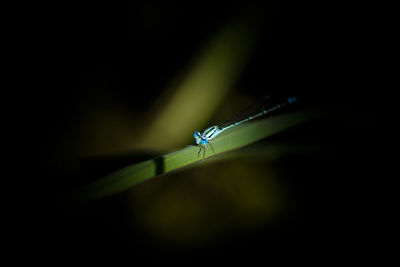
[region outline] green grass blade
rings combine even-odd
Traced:
[[[203,160],[203,151],[198,157],[199,148],[196,146],[189,146],[180,150],[149,160],[129,166],[115,172],[77,190],[73,195],[73,202],[82,203],[112,195],[125,190],[139,183],[154,177],[189,165],[198,161]],[[205,158],[221,153],[248,145],[264,138],[283,131],[289,128],[311,120],[320,116],[321,111],[314,108],[280,115],[240,125],[227,130],[215,138],[215,154],[209,147],[205,155]]]

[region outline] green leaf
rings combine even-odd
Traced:
[[[199,161],[203,160],[203,152],[198,154],[199,150],[198,146],[191,145],[180,150],[136,164],[128,166],[102,178],[75,191],[72,196],[73,202],[81,204],[115,194],[128,189],[133,186],[154,177],[189,165]],[[240,148],[287,129],[318,117],[321,115],[321,110],[314,108],[289,113],[239,125],[225,131],[215,138],[214,149],[215,153],[208,147],[204,159],[221,153]]]

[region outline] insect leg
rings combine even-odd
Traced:
[[[214,151],[215,143],[216,142],[209,140],[209,143],[212,150],[215,155],[215,149]]]

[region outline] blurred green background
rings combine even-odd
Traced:
[[[363,145],[374,131],[375,112],[367,107],[373,99],[355,81],[366,78],[363,69],[353,67],[365,61],[352,31],[352,6],[322,4],[318,2],[240,1],[236,3],[207,1],[196,2],[151,0],[117,3],[83,1],[57,6],[49,14],[36,38],[45,41],[43,63],[38,75],[43,84],[34,93],[35,112],[28,115],[35,118],[31,128],[39,151],[43,151],[44,207],[47,220],[41,225],[53,241],[62,244],[72,243],[77,250],[124,247],[136,255],[172,255],[200,253],[249,253],[287,246],[302,249],[320,243],[333,245],[347,237],[350,229],[354,239],[362,238],[362,228],[354,228],[353,198],[360,184],[369,182],[360,166],[368,162]],[[148,181],[120,194],[72,210],[62,205],[64,194],[123,167],[191,145],[194,132],[223,121],[266,93],[277,98],[296,94],[302,106],[322,105],[330,115],[316,122],[300,126],[247,147]],[[360,27],[356,33],[362,35],[367,27]],[[375,149],[374,143],[369,145],[369,152]]]

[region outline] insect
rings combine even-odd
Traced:
[[[223,123],[218,126],[212,126],[208,128],[201,133],[198,131],[194,132],[194,136],[195,142],[199,147],[198,157],[203,149],[203,157],[204,159],[207,148],[207,144],[211,144],[210,145],[215,154],[214,146],[215,146],[213,139],[221,133],[228,129],[243,123],[257,118],[264,115],[268,114],[281,108],[289,104],[291,104],[297,101],[296,97],[293,96],[288,98],[285,102],[271,106],[271,100],[269,96],[265,96],[261,104],[259,103],[252,105],[234,117],[234,119],[231,119]]]

